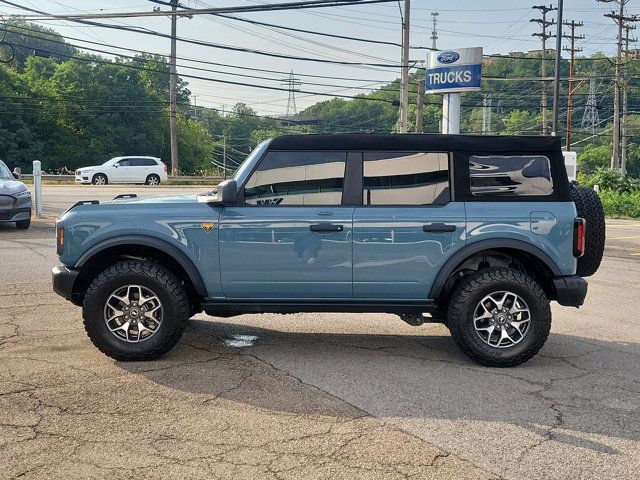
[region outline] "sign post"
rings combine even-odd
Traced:
[[[463,49],[431,52],[425,76],[425,92],[443,94],[443,110],[442,133],[449,134],[458,134],[460,129],[460,107],[461,101],[460,92],[469,91],[477,91],[481,89],[482,54],[482,47],[472,47]]]

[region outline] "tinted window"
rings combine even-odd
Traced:
[[[245,197],[246,203],[256,205],[341,205],[346,158],[346,152],[269,152],[251,176],[245,186]]]
[[[525,155],[503,156],[494,155],[490,156],[471,156],[469,160],[471,193],[475,196],[515,196],[552,195],[553,187],[549,160],[546,156],[538,155]]]
[[[131,159],[130,160],[130,166],[157,166],[157,162],[153,159],[139,158],[133,158]]]
[[[119,167],[126,167],[130,166],[131,159],[125,159],[117,162],[116,165]]]
[[[443,204],[449,202],[448,154],[443,152],[437,153],[411,152],[364,152],[363,157],[363,204],[368,205],[422,205]]]

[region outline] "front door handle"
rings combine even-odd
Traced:
[[[321,232],[319,233],[328,232],[340,232],[344,229],[343,225],[328,223],[322,222],[324,223],[313,224],[309,227],[312,232]]]
[[[423,225],[423,232],[436,233],[455,232],[457,226],[452,224],[438,223],[433,223],[429,224]]]

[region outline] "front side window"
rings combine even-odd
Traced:
[[[449,155],[445,152],[363,152],[363,205],[439,205],[446,204],[449,200],[449,184],[448,163]]]
[[[470,187],[472,195],[477,196],[547,196],[553,194],[553,185],[549,158],[543,155],[492,155],[488,156],[473,156],[469,157],[470,179]]]
[[[129,167],[131,161],[128,159],[124,159],[126,160],[121,160],[115,164],[119,167]]]
[[[340,205],[342,201],[342,194],[344,179],[346,159],[346,152],[294,152],[270,152],[263,158],[258,167],[252,174],[246,184],[244,194],[246,203],[252,205]]]

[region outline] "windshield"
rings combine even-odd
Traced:
[[[245,181],[250,173],[257,160],[261,157],[263,153],[266,149],[270,141],[271,140],[266,140],[258,145],[250,154],[244,161],[237,170],[234,175],[233,179],[236,181],[237,185],[242,185]]]
[[[102,164],[104,166],[109,166],[114,164],[119,158],[113,158],[107,161]]]
[[[0,179],[8,179],[13,180],[14,178],[11,172],[4,162],[0,160]]]

